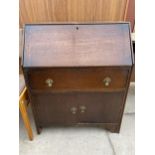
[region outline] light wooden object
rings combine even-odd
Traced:
[[[60,22],[72,22],[74,21],[79,22],[83,22],[110,21],[123,21],[124,19],[124,14],[126,6],[127,0],[76,0],[20,0],[19,3],[19,11],[20,23],[20,27],[23,27],[24,24],[29,23],[39,23]]]
[[[133,33],[134,32],[135,18],[135,0],[127,0],[126,5],[124,16],[124,21],[130,21],[131,25],[131,29]]]
[[[19,100],[19,108],[23,119],[24,123],[26,129],[30,140],[33,140],[33,134],[32,130],[28,116],[27,111],[27,101],[26,103],[27,99],[27,96],[28,98],[27,93],[27,89],[26,86],[20,95]]]

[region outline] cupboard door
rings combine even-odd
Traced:
[[[82,123],[118,123],[118,122],[120,118],[121,108],[123,104],[123,100],[124,92],[114,92],[110,93],[104,92],[88,92],[86,93],[82,93],[77,96],[78,105],[79,109],[78,118],[79,116],[79,122]]]
[[[38,93],[34,95],[33,96],[33,103],[37,114],[38,120],[41,125],[47,125],[51,123],[58,124],[62,123],[67,124],[71,124],[77,122],[77,116],[78,108],[75,97],[76,97],[75,94],[71,93]]]

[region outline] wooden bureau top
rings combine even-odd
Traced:
[[[129,27],[129,23],[104,23],[102,24],[53,24],[25,25],[24,45],[23,64],[24,67],[73,67],[80,66],[78,67],[91,66],[132,66],[132,56],[131,41]]]

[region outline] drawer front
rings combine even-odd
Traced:
[[[49,69],[45,68],[47,69],[37,69],[29,70],[28,73],[28,77],[29,85],[31,89],[44,90],[94,90],[100,90],[117,89],[121,89],[126,87],[128,73],[128,69],[124,68],[53,68]]]

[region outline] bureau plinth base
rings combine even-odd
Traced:
[[[89,127],[94,128],[101,128],[101,129],[109,131],[113,133],[119,133],[120,131],[120,125],[116,123],[78,123],[76,124],[60,124],[46,125],[38,127],[36,125],[37,134],[41,134],[42,131],[44,127],[52,127],[50,128],[54,127],[58,127],[59,128],[64,127],[68,128],[66,127],[78,127],[76,128],[88,127],[89,130]]]

